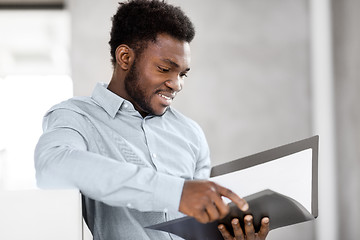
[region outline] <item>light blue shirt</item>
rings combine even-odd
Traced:
[[[35,162],[37,182],[39,187],[46,188],[78,188],[84,196],[84,216],[93,235],[95,240],[113,240],[129,239],[133,240],[148,239],[171,239],[170,235],[163,232],[145,229],[144,227],[171,219],[177,215],[183,186],[185,179],[205,179],[209,177],[210,166],[209,149],[203,132],[197,124],[174,109],[169,108],[163,116],[156,116],[150,115],[143,118],[130,102],[109,91],[106,84],[98,83],[95,88],[91,97],[75,97],[52,107],[44,117],[43,126],[44,133],[40,138],[35,151]]]

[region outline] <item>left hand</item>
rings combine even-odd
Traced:
[[[220,224],[219,227],[218,227],[224,239],[225,240],[265,240],[266,237],[269,231],[269,218],[266,217],[261,220],[261,226],[259,232],[255,233],[254,227],[253,224],[253,217],[250,215],[246,215],[244,218],[245,233],[243,233],[242,229],[240,226],[239,220],[235,217],[232,221],[232,225],[234,232],[235,236],[231,236],[231,235],[227,230],[223,224]]]
[[[215,220],[224,218],[228,213],[230,209],[228,204],[223,201],[222,196],[226,197],[236,204],[239,209],[243,211],[247,211],[249,207],[247,202],[229,189],[228,189],[210,181],[200,180],[186,180],[184,184],[179,207],[179,211],[187,215],[195,218],[198,222],[205,223],[215,221]]]

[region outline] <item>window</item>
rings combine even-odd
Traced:
[[[44,113],[53,105],[72,96],[72,82],[70,76],[70,65],[69,54],[70,32],[69,13],[65,10],[7,10],[1,9],[0,20],[0,147],[0,189],[10,190],[36,188],[33,155],[34,149],[38,139],[42,132],[41,124]]]

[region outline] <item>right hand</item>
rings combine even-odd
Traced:
[[[244,233],[239,223],[239,219],[235,218],[233,219],[231,223],[233,228],[234,236],[231,235],[222,223],[218,227],[224,239],[225,240],[265,240],[270,230],[269,219],[268,217],[264,217],[261,221],[261,226],[259,232],[255,232],[253,224],[253,217],[250,215],[246,215],[244,218],[244,229],[245,229]]]
[[[230,190],[215,183],[210,181],[196,180],[186,180],[184,185],[180,202],[179,211],[189,216],[193,217],[201,223],[205,223],[224,218],[228,214],[230,209],[228,205],[223,201],[222,196],[229,198],[233,202],[238,206],[240,210],[247,211],[249,207],[246,201],[240,197]]]

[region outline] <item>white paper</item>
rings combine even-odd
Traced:
[[[311,213],[312,187],[312,149],[308,149],[278,159],[251,167],[211,178],[211,180],[230,189],[242,197],[244,197],[265,189],[270,189],[284,195],[286,195],[296,200],[301,204]]]

